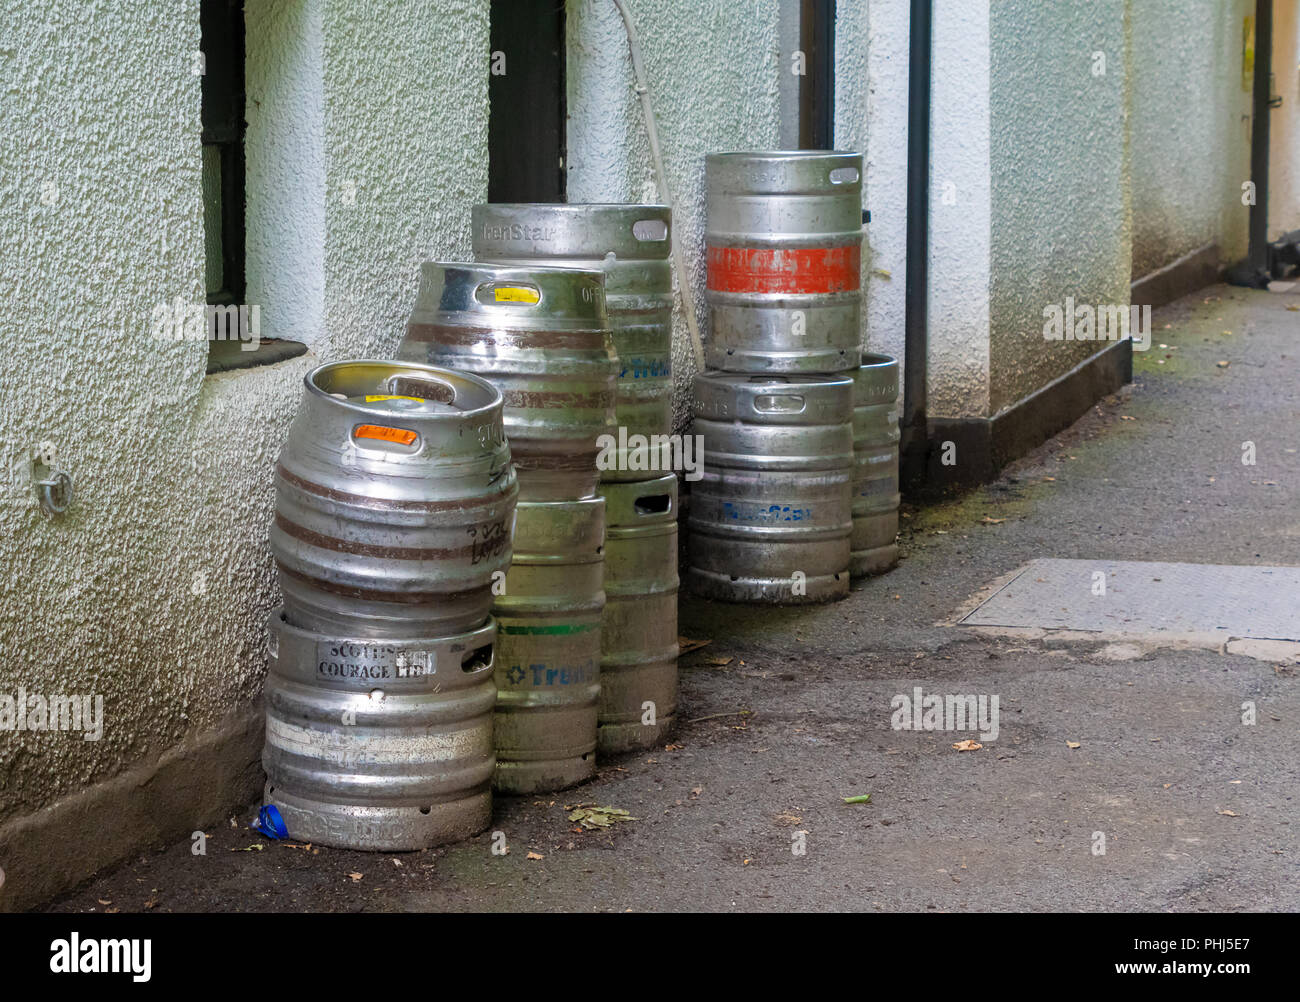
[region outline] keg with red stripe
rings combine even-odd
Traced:
[[[833,373],[856,369],[860,351],[862,207],[861,186],[862,156],[856,153],[821,151],[773,151],[710,154],[706,160],[707,207],[707,297],[710,308],[710,335],[705,359],[710,368],[745,373]]]
[[[325,364],[305,375],[306,390],[275,469],[276,498],[270,545],[279,573],[288,625],[336,637],[401,639],[450,636],[481,627],[490,613],[494,575],[509,568],[518,489],[504,432],[502,394],[485,380],[464,373],[401,362],[361,360]]]

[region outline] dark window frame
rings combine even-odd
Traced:
[[[835,48],[836,0],[800,0],[800,46],[805,58],[805,74],[799,78],[798,106],[799,110],[799,149],[832,150],[834,146]]]
[[[565,5],[563,0],[490,0],[489,91],[489,163],[488,202],[563,202],[567,200],[565,167],[567,132]],[[491,72],[497,52],[505,57],[505,74]]]

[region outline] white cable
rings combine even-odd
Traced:
[[[678,209],[672,198],[663,164],[648,85],[645,79],[638,36],[629,13],[622,0],[612,0],[623,20],[627,33],[633,72],[644,115],[660,200],[671,209],[672,221],[670,238],[674,264],[683,301],[684,312],[698,368],[703,371],[705,367],[703,346],[698,328],[690,280],[685,266],[678,229]]]

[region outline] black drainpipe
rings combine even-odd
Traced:
[[[1255,17],[1254,66],[1251,135],[1251,180],[1254,184],[1255,202],[1250,206],[1248,258],[1230,267],[1225,277],[1230,284],[1258,288],[1267,288],[1271,263],[1267,236],[1271,81],[1272,17],[1273,11],[1272,0],[1256,0]]]
[[[928,449],[926,402],[928,363],[928,286],[929,210],[932,0],[911,0],[910,17],[908,137],[907,232],[905,302],[905,347],[900,452],[902,486],[909,491],[919,487],[924,480]]]

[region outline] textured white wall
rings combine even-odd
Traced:
[[[692,278],[700,329],[707,339],[707,308],[704,298],[705,154],[716,151],[775,148],[779,138],[778,11],[777,1],[702,4],[695,0],[627,0],[641,41],[669,185],[676,202],[675,221]],[[643,119],[633,82],[627,39],[621,18],[609,0],[571,0],[568,9],[568,198],[570,202],[658,201]],[[689,390],[696,368],[679,305],[674,322],[675,422],[682,427],[689,419]]]
[[[1096,0],[1090,3],[1044,4],[1037,0],[1006,0],[990,5],[991,244],[989,412],[993,415],[1053,381],[1106,345],[1093,342],[1043,340],[1043,308],[1073,296],[1078,303],[1127,305],[1129,300],[1131,229],[1127,159],[1127,0]],[[1094,52],[1105,53],[1105,75],[1093,75]]]
[[[324,221],[324,287],[314,355],[271,367],[205,377],[206,342],[158,342],[149,337],[150,309],[175,297],[201,304],[204,266],[200,177],[200,78],[190,72],[200,35],[196,3],[49,0],[10,22],[0,53],[0,133],[25,140],[0,144],[0,235],[9,249],[0,276],[0,333],[7,355],[0,386],[2,484],[0,488],[0,691],[103,694],[107,721],[102,741],[88,742],[75,735],[0,732],[0,843],[5,822],[86,788],[256,706],[264,669],[265,617],[277,596],[266,539],[272,506],[271,471],[308,368],[326,358],[393,351],[415,294],[417,264],[424,257],[468,257],[468,208],[486,194],[487,8],[483,2],[401,4],[331,0],[320,7],[327,190],[326,206],[303,202],[295,209],[251,199],[249,213],[288,212],[278,230],[252,218],[252,232],[279,235],[259,247],[266,316],[313,315],[309,282],[281,284],[270,277],[317,250],[292,242]],[[54,520],[39,511],[27,461],[32,444],[53,439],[77,485],[73,508]],[[303,87],[288,82],[260,93],[268,100],[299,100]],[[286,55],[256,63],[286,72],[305,63]],[[344,205],[336,195],[343,179],[357,183],[356,205]],[[263,133],[278,111],[265,105],[253,113]],[[275,13],[258,9],[255,24],[274,25]],[[265,75],[250,80],[254,97],[269,81]]]
[[[969,0],[936,0],[933,12],[929,278],[928,309],[929,322],[927,412],[934,417],[981,417],[989,414],[991,228],[1000,222],[991,218],[990,153],[990,25],[987,5]]]
[[[262,305],[262,335],[315,344],[324,335],[325,249],[325,193],[323,0],[250,0],[246,7],[246,266],[248,302]]]
[[[1206,243],[1217,242],[1225,264],[1247,255],[1249,209],[1241,203],[1241,184],[1250,178],[1249,116],[1251,112],[1251,92],[1242,88],[1242,18],[1254,14],[1254,0],[1146,0],[1131,3],[1131,150],[1133,233],[1133,279],[1141,278]]]
[[[395,3],[390,0],[328,0],[324,15],[326,183],[326,316],[329,359],[377,352],[381,358],[395,354],[416,295],[420,262],[427,260],[472,260],[469,219],[472,205],[487,198],[488,0],[445,0]],[[348,205],[344,195],[355,186],[355,204]]]
[[[1282,97],[1282,105],[1270,113],[1270,186],[1268,212],[1268,237],[1273,239],[1300,228],[1300,0],[1274,0],[1274,31],[1273,64],[1276,93]]]
[[[867,21],[866,56],[866,139],[864,182],[864,206],[871,211],[871,221],[866,228],[864,305],[867,349],[904,359],[905,320],[909,14],[907,2],[872,2],[868,0],[851,0],[855,8],[865,2]]]

